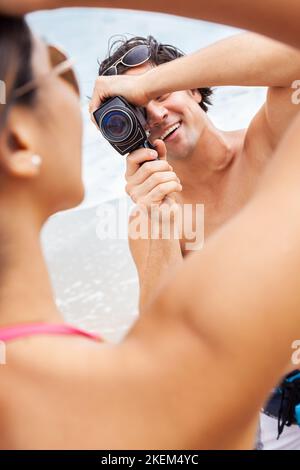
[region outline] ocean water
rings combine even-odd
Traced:
[[[28,16],[29,23],[36,33],[44,37],[48,41],[62,46],[76,62],[75,67],[80,81],[82,92],[82,109],[84,120],[84,178],[86,189],[86,196],[82,207],[90,207],[98,204],[124,195],[124,173],[125,165],[124,158],[118,155],[102,137],[96,127],[91,124],[88,111],[88,100],[87,96],[91,96],[97,72],[97,60],[105,59],[108,49],[108,44],[112,37],[123,35],[131,36],[138,35],[146,36],[151,34],[160,41],[175,45],[187,53],[193,52],[216,41],[239,32],[233,28],[201,21],[167,15],[151,13],[120,10],[82,8],[84,9],[64,9],[47,12],[38,12]],[[261,105],[265,97],[265,90],[258,88],[225,87],[215,90],[212,110],[208,113],[216,126],[224,130],[236,129],[245,127],[249,122]]]

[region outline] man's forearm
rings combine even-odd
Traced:
[[[154,297],[165,278],[178,267],[182,263],[183,259],[179,240],[174,237],[174,225],[172,227],[169,239],[162,239],[161,224],[156,222],[153,217],[151,224],[151,219],[147,213],[141,212],[138,217],[142,217],[148,228],[148,236],[146,239],[136,238],[134,228],[136,224],[135,219],[136,215],[130,216],[129,231],[129,243],[131,252],[138,272],[140,287],[140,311],[142,312],[149,303]],[[140,219],[140,224],[144,223]],[[154,234],[156,231],[156,237]]]
[[[147,259],[143,271],[140,276],[140,312],[142,313],[150,302],[154,299],[159,289],[163,283],[181,264],[183,260],[181,252],[179,240],[163,240],[159,239],[157,240],[149,240],[149,249]]]
[[[140,288],[139,307],[140,312],[143,313],[148,304],[153,300],[164,280],[182,263],[183,259],[181,252],[179,240],[154,240],[150,239],[144,240],[139,239],[137,240],[129,239],[131,253],[133,257],[138,272]]]
[[[171,92],[182,89],[194,89],[202,87],[227,86],[256,86],[279,87],[290,87],[292,82],[300,77],[300,52],[296,49],[260,35],[252,33],[243,33],[220,41],[193,54],[151,70],[148,74],[140,79],[145,81],[143,87],[150,99]]]
[[[227,24],[255,31],[269,36],[300,48],[299,22],[300,14],[300,2],[296,0],[214,0],[188,0],[184,1],[180,0],[150,0],[106,0],[0,0],[0,10],[11,13],[24,13],[35,9],[79,6],[86,7],[90,6],[108,8],[122,8],[160,12],[179,15]]]

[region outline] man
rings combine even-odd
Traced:
[[[137,159],[140,162],[147,160],[147,152],[140,151],[132,154],[128,159],[127,178],[127,190],[134,202],[149,206],[154,202],[160,202],[175,189],[181,191],[178,200],[181,204],[190,204],[203,203],[205,207],[205,238],[210,235],[238,211],[249,199],[256,187],[260,174],[270,159],[285,131],[299,109],[292,102],[292,92],[291,85],[300,75],[300,54],[286,46],[254,34],[246,33],[219,42],[199,52],[195,66],[194,76],[203,83],[203,87],[193,90],[168,93],[151,100],[146,107],[150,140],[153,144],[158,139],[163,140],[166,146],[168,163],[172,166],[173,172],[166,163],[163,172],[161,162],[155,162],[142,166],[135,171]],[[269,86],[268,95],[266,103],[253,119],[247,129],[225,132],[218,130],[205,113],[210,103],[211,86],[241,85]],[[120,45],[100,66],[99,75],[103,74],[127,52],[142,44],[148,46],[150,56],[148,61],[139,66],[129,67],[119,62],[116,68],[119,75],[141,75],[153,67],[173,60],[183,55],[180,51],[172,46],[160,44],[153,38],[148,38],[133,38]],[[156,197],[155,187],[161,189],[162,198]],[[178,184],[166,185],[170,182],[178,182],[179,177],[183,191]],[[183,253],[186,253],[184,238],[181,245]],[[177,80],[185,79],[178,73]]]
[[[202,203],[205,208],[205,233],[206,239],[238,212],[249,200],[256,190],[261,174],[270,161],[283,135],[298,111],[293,101],[291,84],[300,76],[300,54],[287,46],[254,34],[246,33],[219,42],[197,53],[193,70],[188,68],[175,70],[175,63],[167,85],[175,89],[184,83],[186,74],[193,74],[193,81],[203,84],[201,88],[155,95],[146,105],[147,127],[150,134],[149,140],[153,144],[157,143],[161,159],[153,161],[149,150],[140,149],[127,157],[127,191],[135,203],[147,206],[149,210],[153,204],[159,205],[171,197],[182,206],[192,205],[195,219],[197,204]],[[226,132],[217,129],[206,114],[212,92],[210,87],[220,85],[268,86],[267,100],[246,129]],[[173,46],[158,43],[153,37],[144,38],[136,37],[118,44],[118,48],[112,48],[109,57],[100,64],[99,75],[129,75],[140,76],[157,66],[174,60],[184,55]],[[173,269],[180,261],[181,255],[175,239],[162,244],[136,237],[130,239],[131,249],[137,266],[142,287],[141,303],[147,301],[159,283],[163,273]],[[262,415],[262,432],[265,439],[265,448],[300,448],[300,429],[295,425],[286,432],[280,444],[276,443],[277,431],[277,420]],[[271,416],[278,418],[281,398],[277,396],[277,401],[266,408]],[[186,254],[187,238],[180,239],[182,255]],[[151,272],[151,284],[145,275],[145,271]],[[136,100],[139,93],[135,88]],[[130,66],[126,65],[128,55]],[[181,233],[187,233],[184,226]]]

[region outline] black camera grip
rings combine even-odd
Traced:
[[[153,150],[157,150],[156,149],[149,141],[145,141],[143,145],[144,148],[148,148]]]

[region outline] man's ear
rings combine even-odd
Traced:
[[[9,177],[26,179],[36,177],[40,172],[40,167],[41,159],[37,156],[32,148],[32,142],[30,130],[30,123],[12,111],[7,121],[5,129],[1,132],[0,143],[0,163],[1,171]]]
[[[202,96],[198,89],[193,89],[195,90],[191,90],[192,95],[197,103],[200,104],[202,101]]]

